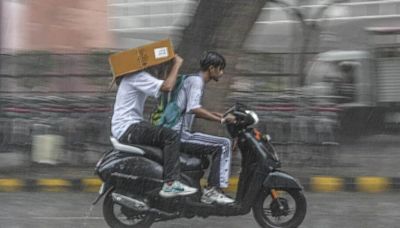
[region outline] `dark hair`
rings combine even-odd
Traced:
[[[224,57],[220,54],[214,51],[205,51],[201,57],[200,62],[200,66],[201,70],[206,71],[210,66],[219,67],[220,69],[224,69],[226,65],[226,62]]]
[[[171,71],[173,64],[174,58],[163,63],[153,66],[146,68],[142,71],[144,71],[159,79],[165,79],[166,75]]]

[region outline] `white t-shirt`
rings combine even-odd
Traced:
[[[203,77],[200,75],[191,75],[186,78],[183,85],[183,88],[179,91],[177,99],[177,104],[183,112],[185,106],[186,104],[186,113],[184,117],[184,123],[183,130],[190,131],[196,114],[191,114],[191,110],[202,107],[201,102],[205,85]],[[171,129],[176,130],[180,130],[182,121],[183,115],[182,116],[175,126]]]
[[[111,127],[112,135],[118,139],[122,136],[129,126],[135,123],[141,122],[143,119],[143,115],[144,105],[146,100],[148,96],[157,97],[160,95],[160,89],[164,81],[157,79],[146,72],[142,71],[130,75],[124,76],[121,81],[117,92],[112,119]]]

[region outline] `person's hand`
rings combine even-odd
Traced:
[[[177,66],[181,66],[183,63],[183,58],[181,58],[177,53],[174,58],[174,64],[179,65]]]
[[[224,122],[231,123],[236,123],[236,117],[234,115],[230,114],[226,115],[223,119],[222,117],[221,123],[226,123]]]

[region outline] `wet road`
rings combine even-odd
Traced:
[[[99,204],[90,211],[90,202],[95,198],[96,194],[88,193],[0,193],[0,200],[1,205],[0,212],[0,228],[106,228],[107,226],[102,217],[101,207]],[[335,228],[339,227],[348,228],[395,228],[399,227],[400,221],[400,193],[384,193],[376,194],[343,192],[337,193],[311,193],[306,193],[308,201],[308,212],[305,220],[301,227],[304,228]],[[251,214],[245,216],[231,217],[213,217],[206,219],[199,218],[189,219],[180,219],[156,224],[151,227],[158,228],[213,228],[217,227],[226,228],[258,227]]]

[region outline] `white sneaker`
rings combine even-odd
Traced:
[[[217,188],[213,187],[209,189],[204,189],[203,194],[201,198],[201,202],[209,204],[211,204],[215,202],[219,204],[227,204],[232,203],[235,201],[231,198],[230,198],[219,191],[218,190]]]
[[[160,196],[165,198],[169,198],[173,197],[190,195],[196,193],[198,189],[190,187],[184,184],[179,181],[174,181],[173,183],[169,185],[166,183],[164,183],[164,184],[161,191],[159,193]]]

